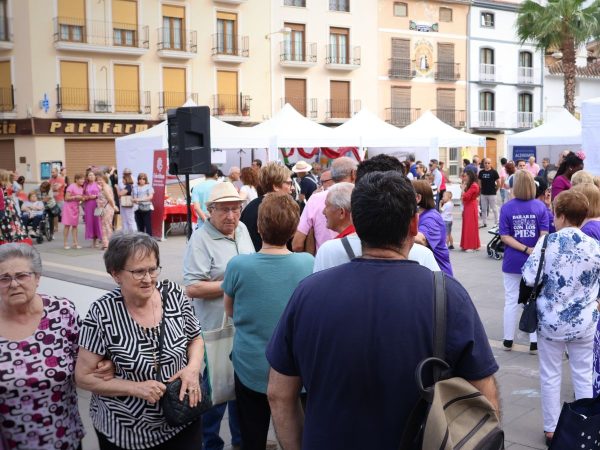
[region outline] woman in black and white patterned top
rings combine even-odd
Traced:
[[[120,286],[93,303],[84,321],[80,335],[80,350],[76,368],[76,379],[79,386],[92,392],[90,414],[102,449],[149,449],[194,448],[201,444],[201,425],[199,421],[180,427],[171,427],[165,420],[159,401],[165,390],[165,385],[157,380],[158,348],[160,324],[165,319],[165,337],[160,362],[163,380],[171,381],[180,377],[182,381],[181,399],[188,392],[190,405],[195,406],[200,400],[199,376],[203,359],[203,344],[198,321],[187,298],[179,286],[170,282],[163,287],[156,281],[161,269],[157,242],[145,233],[115,233],[104,256],[106,269]],[[93,374],[98,361],[107,356],[115,365],[115,378],[107,381]],[[166,304],[162,305],[160,289],[167,289]]]

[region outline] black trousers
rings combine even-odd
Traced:
[[[260,393],[252,390],[244,386],[235,373],[235,388],[243,450],[265,450],[271,414],[270,408],[266,394]]]
[[[152,211],[142,211],[138,209],[134,214],[137,227],[139,232],[144,232],[152,236],[152,228],[151,219]]]
[[[173,449],[185,450],[200,449],[202,444],[202,424],[201,419],[199,419],[190,424],[176,435],[167,441],[157,446],[152,447],[146,450],[175,450]],[[97,430],[95,430],[98,439],[100,450],[127,450],[108,441],[105,435],[104,435]]]

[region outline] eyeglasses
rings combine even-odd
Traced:
[[[286,180],[288,181],[284,181],[283,184],[288,184],[286,185],[292,186],[293,182],[292,180]]]
[[[0,287],[5,288],[9,287],[12,283],[13,280],[17,282],[18,285],[22,285],[30,281],[35,274],[34,272],[20,272],[13,276],[7,274],[0,276]]]
[[[154,267],[146,269],[137,269],[133,270],[125,269],[124,270],[130,273],[135,280],[141,280],[145,278],[147,273],[150,277],[150,278],[154,278],[158,277],[161,272],[161,266],[156,266],[158,267]]]
[[[222,214],[226,215],[230,213],[236,214],[240,214],[242,209],[242,207],[241,206],[233,207],[216,207],[216,206],[212,208],[212,209]]]
[[[325,185],[323,184],[333,181],[332,179],[321,179],[320,182],[321,185]]]

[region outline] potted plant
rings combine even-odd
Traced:
[[[241,110],[242,116],[249,116],[249,106],[248,104],[244,104]]]

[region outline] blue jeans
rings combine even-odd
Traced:
[[[203,439],[203,450],[223,450],[224,446],[224,442],[219,435],[221,423],[227,406],[229,406],[229,426],[232,438],[231,445],[241,445],[241,438],[236,401],[229,402],[214,406],[202,415]]]

